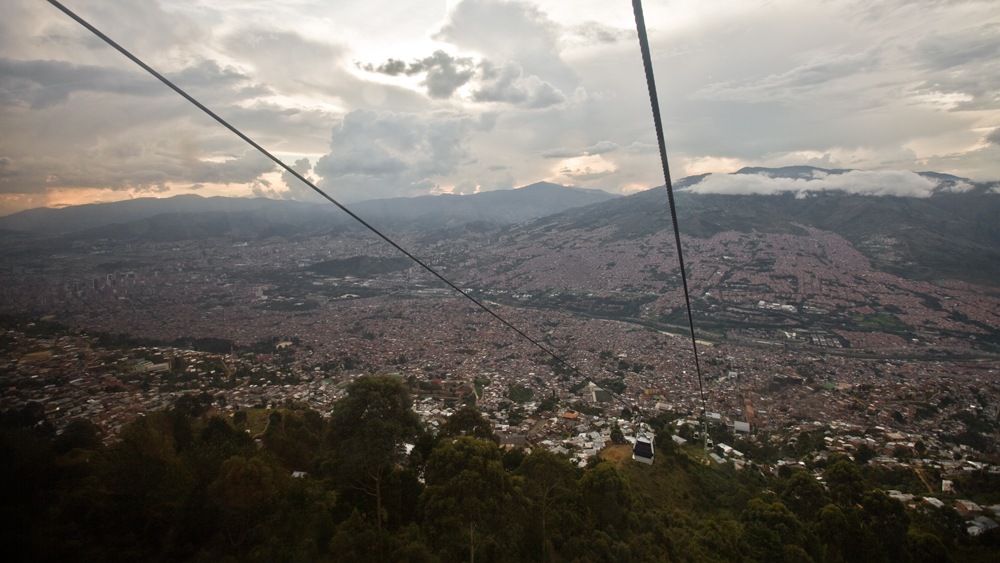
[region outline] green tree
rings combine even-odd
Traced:
[[[419,429],[419,420],[411,408],[411,399],[407,389],[402,382],[387,376],[362,376],[347,385],[347,395],[335,403],[330,422],[330,441],[336,453],[337,471],[344,480],[360,488],[375,500],[376,531],[379,557],[381,561],[383,530],[382,485],[394,459],[401,456],[400,448],[403,441],[416,435]]]
[[[857,543],[859,538],[860,524],[854,516],[855,510],[851,508],[847,509],[847,513],[835,504],[829,504],[820,510],[817,532],[827,549],[827,562],[835,563],[859,561],[858,556],[861,552]]]
[[[233,418],[233,424],[238,427],[243,427],[247,425],[248,417],[246,411],[242,410],[239,410],[234,413]]]
[[[792,475],[780,498],[782,502],[801,518],[807,521],[815,521],[822,507],[829,503],[829,498],[821,484],[810,474],[806,471],[796,471]]]
[[[460,436],[469,436],[483,440],[488,440],[499,443],[499,439],[493,431],[492,425],[474,406],[463,406],[456,411],[443,423],[438,435],[443,438],[454,438]]]
[[[811,561],[820,554],[819,543],[816,537],[780,502],[768,504],[759,499],[752,499],[739,517],[744,526],[743,541],[747,544],[750,558],[761,563],[772,561]]]
[[[109,454],[109,461],[105,474],[100,477],[106,488],[108,502],[100,507],[104,513],[98,518],[105,521],[99,526],[112,530],[115,536],[136,538],[136,547],[148,555],[160,549],[177,517],[181,502],[189,490],[190,474],[183,465],[179,452],[182,445],[189,445],[191,429],[185,416],[175,411],[160,411],[150,413],[125,426],[121,434],[122,442]]]
[[[861,444],[854,455],[856,462],[863,465],[868,463],[872,459],[878,455],[875,450],[866,444]]]
[[[469,561],[474,562],[477,553],[486,551],[491,560],[518,560],[522,531],[520,524],[526,501],[511,475],[504,470],[499,449],[495,443],[463,436],[453,441],[441,441],[428,460],[425,472],[426,488],[422,495],[425,530],[446,558],[455,561],[463,560],[463,551],[457,546],[468,546]]]
[[[93,423],[86,419],[76,419],[69,423],[62,433],[54,440],[53,445],[56,452],[60,454],[67,453],[76,448],[80,448],[90,450],[100,449],[102,442],[101,430]]]
[[[233,456],[223,464],[218,480],[212,485],[212,489],[222,508],[222,524],[227,540],[237,551],[244,546],[253,534],[262,534],[265,519],[274,502],[274,498],[281,487],[279,481],[283,477],[283,472],[272,467],[259,457],[249,459],[239,456]]]
[[[866,526],[870,531],[876,542],[876,549],[886,561],[905,562],[910,560],[907,537],[910,520],[901,501],[889,497],[883,490],[875,489],[864,494],[862,500]]]
[[[865,490],[865,482],[863,476],[855,464],[848,461],[839,461],[826,469],[824,477],[828,485],[830,495],[835,503],[842,508],[852,507],[860,503],[863,494]]]
[[[314,459],[318,453],[322,442],[320,434],[322,426],[317,429],[316,424],[310,424],[302,417],[293,412],[280,413],[276,411],[271,414],[271,419],[263,435],[263,441],[268,450],[272,450],[289,470],[311,470]]]
[[[625,476],[620,473],[612,462],[605,461],[588,470],[580,480],[581,502],[591,521],[602,531],[619,533],[627,530],[633,515],[632,510],[635,500],[630,484]]]
[[[625,444],[626,442],[624,435],[616,421],[612,426],[610,437],[613,443],[618,444]],[[673,440],[668,440],[671,442]]]
[[[537,448],[531,454],[524,458],[516,472],[524,478],[524,490],[539,509],[541,525],[541,550],[543,563],[548,559],[548,547],[547,526],[550,509],[554,503],[572,493],[575,482],[573,468],[568,461],[545,449]]]
[[[933,534],[914,531],[908,532],[908,540],[915,563],[949,563],[950,559],[947,549],[938,537]]]

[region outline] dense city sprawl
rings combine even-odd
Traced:
[[[682,328],[682,300],[669,237],[617,241],[599,229],[569,233],[523,232],[464,233],[459,240],[416,234],[403,241],[431,264],[566,361],[566,365],[513,333],[369,237],[354,233],[248,243],[227,239],[162,243],[78,242],[43,257],[8,247],[0,302],[6,314],[0,346],[0,408],[8,413],[28,412],[49,422],[56,436],[76,432],[80,421],[91,423],[104,448],[120,448],[127,430],[155,412],[181,409],[197,418],[247,416],[248,440],[268,451],[266,414],[304,408],[327,420],[355,382],[375,374],[399,382],[413,398],[411,412],[431,436],[467,405],[477,409],[502,451],[549,451],[581,471],[645,439],[665,454],[707,460],[714,470],[789,477],[791,470],[825,484],[827,468],[844,459],[891,478],[878,484],[910,511],[957,510],[963,538],[992,531],[1000,499],[966,483],[1000,478],[997,453],[1000,302],[994,290],[956,282],[913,282],[873,270],[866,258],[838,236],[813,229],[802,235],[724,233],[708,239],[686,239],[704,395],[700,391],[691,342]],[[284,461],[288,472],[315,473],[313,464]]]

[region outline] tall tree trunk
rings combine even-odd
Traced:
[[[543,497],[542,508],[541,528],[542,542],[542,563],[547,562],[547,538],[546,533],[547,511],[547,498]]]
[[[378,552],[379,562],[383,561],[383,548],[382,525],[381,491],[380,487],[381,481],[381,470],[379,470],[374,477],[375,481],[376,514],[377,533],[378,543]]]
[[[476,525],[475,521],[470,522],[470,563],[474,563],[475,546],[474,533]]]

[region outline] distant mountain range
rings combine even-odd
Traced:
[[[876,268],[905,278],[926,280],[949,278],[990,286],[1000,286],[1000,193],[996,192],[999,183],[977,183],[945,174],[921,173],[939,184],[930,197],[904,197],[859,195],[836,191],[816,192],[807,197],[797,197],[796,192],[773,195],[743,195],[697,194],[684,190],[700,183],[707,175],[685,178],[675,183],[675,198],[681,234],[697,238],[707,238],[724,231],[751,231],[805,234],[803,227],[813,227],[839,234],[868,256]],[[535,221],[529,228],[548,226],[553,230],[615,227],[616,238],[641,238],[671,226],[666,188],[660,187],[615,200],[567,211]],[[815,173],[840,174],[847,170],[827,170],[805,166],[774,169],[746,168],[735,174],[765,174],[769,176],[797,179],[811,178]],[[960,182],[972,187],[963,192],[947,191]]]
[[[292,234],[327,229],[355,228],[355,221],[331,204],[255,198],[204,197],[191,194],[164,198],[141,198],[111,203],[81,205],[58,209],[40,208],[24,211],[0,218],[0,232],[12,231],[46,235],[61,235],[75,233],[84,238],[150,238],[156,240],[178,240],[224,235],[249,237]],[[398,232],[440,229],[478,223],[480,228],[491,228],[543,217],[575,207],[601,202],[620,197],[603,191],[540,182],[517,189],[486,192],[469,195],[444,195],[372,200],[351,204],[349,209],[376,227]]]
[[[689,191],[709,176],[690,176],[674,183],[681,234],[704,239],[724,231],[805,233],[801,227],[813,227],[840,234],[868,256],[879,269],[911,279],[953,278],[990,286],[1000,286],[1000,195],[997,183],[979,183],[945,174],[919,173],[937,186],[928,197],[870,196],[832,190],[811,192],[807,198],[794,192],[765,195],[700,194]],[[170,241],[225,236],[247,239],[325,233],[361,228],[334,205],[264,199],[182,196],[160,199],[150,198],[56,209],[35,209],[0,218],[0,236],[35,235],[71,235],[76,240],[105,239]],[[348,207],[375,227],[392,232],[451,231],[453,237],[467,230],[519,229],[516,225],[531,221],[526,230],[548,225],[550,230],[612,228],[616,239],[640,238],[670,227],[666,193],[662,187],[623,197],[605,192],[540,182],[519,189],[466,195],[445,195],[365,201]],[[800,180],[845,174],[852,171],[799,166],[780,168],[746,168],[734,173]]]

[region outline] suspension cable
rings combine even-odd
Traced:
[[[476,305],[504,325],[583,378],[582,373],[565,359],[519,329],[484,304],[467,293],[377,229],[330,196],[316,185],[233,126],[162,75],[79,16],[56,0],[47,1],[94,34],[219,123],[327,200],[410,259]]]
[[[703,415],[705,419],[705,450],[707,459],[707,421],[708,413],[701,371],[689,292],[684,263],[678,222],[672,185],[668,163],[661,117],[655,85],[649,45],[643,13],[641,0],[632,0],[633,7],[640,46],[652,110],[655,128],[668,198],[671,218],[674,232],[689,326],[701,401],[703,405]]]

